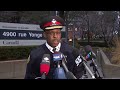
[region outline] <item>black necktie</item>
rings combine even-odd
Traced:
[[[55,47],[54,49],[53,47],[53,51],[54,53],[57,52]]]

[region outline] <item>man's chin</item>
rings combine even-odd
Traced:
[[[53,43],[53,45],[51,46],[55,47],[60,43]]]

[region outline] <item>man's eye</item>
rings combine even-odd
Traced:
[[[55,33],[58,34],[60,34],[60,32]]]

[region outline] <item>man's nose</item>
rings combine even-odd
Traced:
[[[54,33],[53,36],[56,37],[57,37],[57,33]]]

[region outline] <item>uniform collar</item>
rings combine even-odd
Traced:
[[[46,47],[51,51],[49,52],[55,53],[53,51],[53,47],[51,47],[47,42],[45,43]],[[58,46],[55,47],[57,52],[59,52],[60,51],[61,43],[59,43]]]

